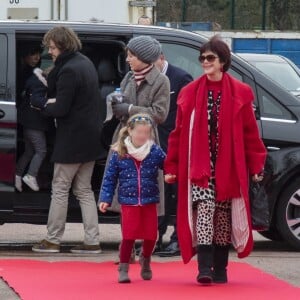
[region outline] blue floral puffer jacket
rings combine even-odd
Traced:
[[[118,200],[121,205],[141,205],[159,202],[158,174],[158,170],[163,168],[163,163],[165,158],[165,154],[161,148],[155,144],[151,147],[150,152],[143,161],[139,162],[135,160],[132,156],[127,155],[122,159],[117,152],[113,151],[104,176],[99,198],[99,202],[105,202],[111,204],[117,184],[119,183],[118,190]]]

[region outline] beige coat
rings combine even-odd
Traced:
[[[146,75],[145,79],[140,86],[137,86],[132,71],[128,72],[121,83],[121,90],[125,97],[125,102],[133,105],[130,110],[129,117],[138,113],[147,113],[152,117],[156,125],[164,122],[167,117],[169,111],[170,97],[170,86],[169,79],[154,66],[153,69]],[[158,215],[164,215],[164,188],[163,173],[160,171],[159,177],[160,199],[160,203],[158,207]],[[121,128],[127,124],[128,117],[123,117],[119,125],[116,129],[113,138],[113,143],[115,142]],[[119,211],[119,206],[115,198],[111,208],[114,211]],[[155,126],[155,142],[159,145],[159,140],[157,128]],[[107,161],[108,162],[110,156],[110,152]]]

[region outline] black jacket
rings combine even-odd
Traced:
[[[100,138],[102,126],[102,121],[100,115],[100,96],[98,88],[98,82],[96,70],[91,61],[85,56],[78,52],[74,53],[69,53],[65,52],[58,56],[56,60],[54,69],[49,73],[48,80],[48,98],[56,98],[56,102],[48,104],[44,109],[44,113],[55,118],[57,127],[54,148],[52,156],[52,161],[59,163],[82,163],[96,160],[100,155]]]
[[[32,103],[31,100],[33,96],[36,99],[41,99],[46,98],[47,88],[45,84],[39,79],[37,75],[33,73],[33,69],[31,67],[31,75],[27,79],[23,91],[21,92],[20,99],[18,107],[18,121],[22,124],[24,128],[39,130],[45,131],[51,129],[53,126],[53,119],[45,116],[41,112],[41,110],[36,109],[32,107]]]
[[[158,129],[160,145],[165,152],[167,152],[168,137],[170,133],[175,127],[176,116],[177,110],[177,98],[181,89],[190,82],[194,80],[191,75],[185,71],[173,65],[168,64],[166,75],[170,81],[170,107],[169,112],[167,118],[164,123],[158,125]]]

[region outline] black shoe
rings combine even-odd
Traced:
[[[161,251],[162,251],[163,247],[161,242],[157,242],[153,251],[153,255],[154,253],[155,255]]]
[[[180,251],[179,246],[177,242],[172,242],[163,250],[155,253],[159,256],[162,257],[169,257],[176,256],[180,255]]]
[[[141,252],[142,248],[141,246],[136,248],[135,249],[136,255],[139,256]]]
[[[201,274],[199,273],[196,279],[198,283],[202,284],[203,285],[209,285],[213,282],[211,274]]]
[[[214,283],[218,283],[223,284],[221,283],[226,283],[228,282],[227,273],[226,269],[219,271],[213,270],[212,278]]]

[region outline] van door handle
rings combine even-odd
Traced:
[[[267,149],[271,151],[276,151],[280,150],[280,148],[275,146],[267,146]]]
[[[4,118],[5,114],[6,113],[2,110],[0,110],[0,119]]]

